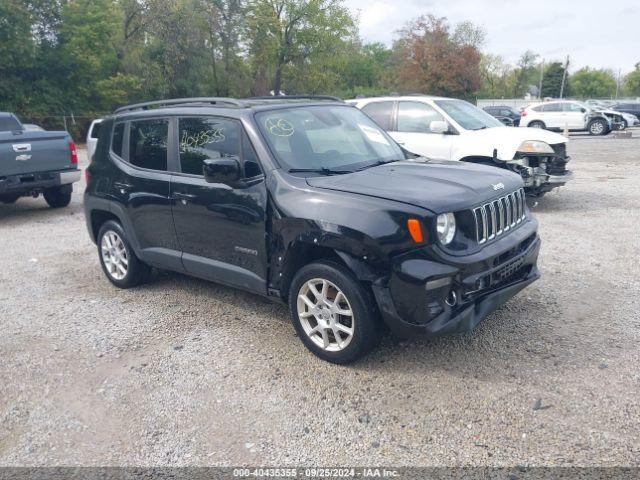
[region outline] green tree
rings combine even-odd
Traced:
[[[316,85],[323,85],[327,80],[332,81],[333,73],[320,65],[333,62],[334,56],[344,48],[352,36],[355,25],[349,11],[340,0],[255,0],[250,4],[249,33],[250,52],[256,79],[253,90],[256,94],[265,94],[268,87],[276,94],[280,94],[285,84],[288,93],[298,88],[302,78]],[[311,85],[304,90],[313,90],[315,86]]]
[[[541,96],[543,98],[548,97],[557,98],[560,96],[562,81],[564,73],[564,66],[559,62],[552,62],[545,67]],[[566,79],[564,90],[564,96],[569,96],[569,91],[568,78]]]
[[[640,62],[636,64],[634,70],[625,76],[624,84],[625,94],[632,96],[640,96]]]
[[[527,49],[522,55],[519,60],[516,68],[513,73],[513,97],[523,97],[528,91],[530,85],[537,85],[539,77],[539,68],[537,62],[539,55]]]
[[[572,95],[583,98],[599,98],[610,97],[614,95],[616,90],[616,81],[613,71],[602,69],[592,69],[588,67],[584,67],[573,74],[570,78]]]
[[[36,78],[36,45],[31,34],[32,19],[31,14],[22,0],[5,0],[0,3],[0,109],[18,111],[27,106],[30,90],[29,85]]]
[[[482,78],[482,86],[478,94],[479,97],[486,98],[503,98],[512,96],[512,85],[513,69],[510,65],[506,63],[502,57],[498,55],[484,54],[481,60],[480,67]]]

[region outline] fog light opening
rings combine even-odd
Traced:
[[[458,300],[456,292],[453,290],[451,290],[445,299],[445,302],[448,306],[453,307],[456,305]]]

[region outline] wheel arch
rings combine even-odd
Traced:
[[[348,269],[358,280],[365,282],[372,282],[376,277],[372,267],[348,252],[324,245],[320,245],[303,241],[296,241],[291,244],[285,255],[280,273],[281,277],[280,284],[280,296],[285,299],[288,297],[290,287],[293,279],[297,271],[305,265],[321,260],[330,261],[341,265]]]
[[[93,209],[90,213],[90,231],[93,241],[97,241],[98,232],[103,224],[108,221],[111,220],[115,221],[122,225],[121,221],[115,214],[110,211],[101,209]]]

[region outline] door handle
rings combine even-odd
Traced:
[[[127,183],[119,182],[114,182],[113,184],[114,188],[115,188],[120,191],[121,194],[125,194],[133,188],[133,185]]]
[[[176,200],[180,200],[180,202],[184,205],[185,205],[191,200],[197,199],[197,195],[180,192],[175,192],[172,197]]]

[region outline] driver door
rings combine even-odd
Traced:
[[[239,121],[220,117],[183,117],[178,119],[178,136],[180,171],[173,175],[171,181],[171,192],[173,220],[185,270],[189,273],[203,278],[253,291],[266,291],[266,209],[267,197],[265,181],[255,152]],[[245,185],[237,189],[224,184],[207,183],[203,174],[203,161],[208,159],[235,158],[240,161]]]
[[[445,121],[444,117],[432,107],[425,103],[417,101],[398,101],[397,118],[393,129],[389,133],[397,142],[410,152],[436,160],[451,160],[452,135],[432,132],[430,128],[431,121]]]
[[[579,104],[575,103],[562,103],[563,111],[563,117],[564,121],[562,126],[563,128],[565,123],[567,124],[569,129],[581,129],[585,128],[586,120],[586,109]]]

